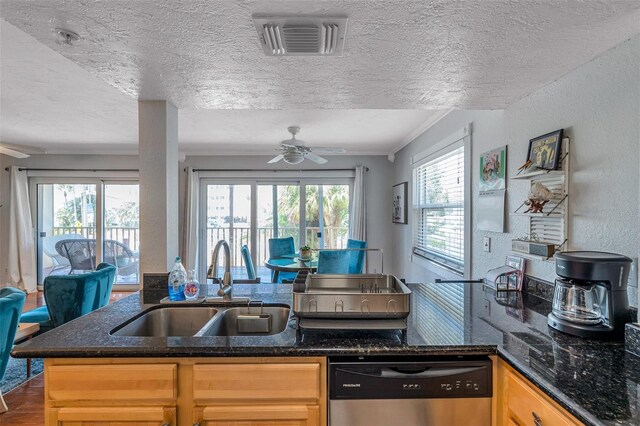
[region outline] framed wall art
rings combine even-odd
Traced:
[[[392,213],[393,223],[408,224],[407,208],[408,210],[407,202],[408,182],[404,182],[393,186],[392,199],[393,208]]]
[[[531,162],[531,167],[535,167],[546,170],[557,170],[559,166],[559,161],[562,148],[563,129],[560,129],[553,132],[534,138],[530,140],[528,153],[527,162]]]
[[[480,164],[479,191],[482,192],[498,190],[503,190],[506,186],[505,182],[506,170],[506,145],[493,150],[480,154]]]

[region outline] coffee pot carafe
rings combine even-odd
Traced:
[[[629,312],[627,286],[631,259],[618,254],[588,251],[560,252],[555,255],[557,280],[555,284],[552,311],[548,317],[548,325],[562,332],[582,337],[610,339],[621,338],[624,334],[624,324],[629,321]]]

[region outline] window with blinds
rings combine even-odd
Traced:
[[[437,263],[456,272],[464,273],[464,206],[465,202],[464,177],[464,144],[460,141],[428,157],[422,162],[415,165],[413,171],[414,187],[413,213],[414,217],[413,240],[413,253]]]

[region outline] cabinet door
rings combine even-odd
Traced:
[[[48,426],[111,426],[115,425],[122,426],[175,426],[175,417],[176,411],[174,407],[140,407],[130,406],[126,407],[70,407],[51,409]]]
[[[581,423],[574,421],[548,403],[533,390],[528,384],[521,380],[512,373],[508,379],[508,406],[510,421],[520,426],[573,426]]]
[[[271,405],[269,406],[213,406],[196,409],[196,422],[203,426],[315,426],[319,425],[319,406],[315,405]]]

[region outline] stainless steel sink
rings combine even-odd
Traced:
[[[259,336],[279,334],[285,330],[289,321],[290,309],[288,306],[278,305],[263,306],[262,308],[253,305],[250,309],[246,307],[231,308],[221,311],[218,318],[210,322],[210,324],[199,332],[196,336]]]
[[[111,334],[115,336],[167,337],[172,336],[193,336],[207,324],[219,311],[219,309],[207,306],[195,307],[184,307],[169,306],[158,308],[148,311],[116,328]]]
[[[259,336],[279,334],[286,329],[291,309],[286,305],[257,305],[253,304],[250,308],[246,307],[206,306],[159,306],[143,313],[122,324],[111,331],[111,335],[116,336],[151,337],[185,337],[224,336]]]

